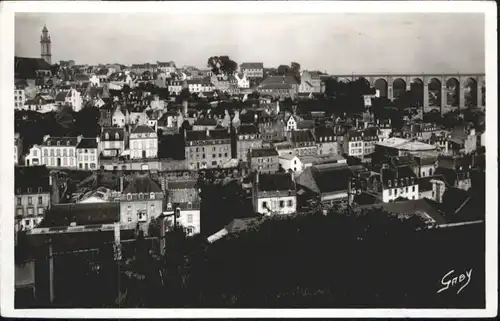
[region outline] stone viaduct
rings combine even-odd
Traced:
[[[380,96],[386,97],[391,100],[397,98],[405,91],[419,94],[424,109],[435,108],[447,109],[454,108],[462,109],[470,106],[484,108],[485,104],[484,98],[485,94],[485,73],[463,74],[425,74],[371,74],[329,75],[341,81],[354,81],[358,79],[364,79],[372,86],[380,91]],[[453,95],[457,98],[448,98]],[[429,95],[433,95],[432,101]]]

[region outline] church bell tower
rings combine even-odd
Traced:
[[[44,24],[40,41],[41,47],[41,58],[43,58],[48,64],[52,64],[51,61],[51,42],[49,33],[47,28]]]

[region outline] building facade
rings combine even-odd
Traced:
[[[82,138],[81,136],[75,137],[55,137],[45,136],[43,142],[41,146],[42,156],[42,165],[46,165],[48,167],[62,168],[77,169],[77,162],[76,147]]]
[[[231,160],[231,140],[229,134],[229,130],[225,129],[213,129],[215,130],[195,131],[185,131],[185,138],[186,143],[185,150],[185,156],[188,163],[188,168],[192,170],[216,168],[223,165]]]
[[[51,204],[50,183],[49,172],[45,166],[34,166],[32,167],[15,167],[15,216],[16,230],[29,230],[36,226],[43,220],[45,212],[50,208]]]
[[[99,169],[99,138],[82,138],[78,144],[76,148],[77,160],[78,166],[76,168],[86,170],[95,170]]]
[[[157,158],[158,154],[158,140],[157,133],[151,128],[145,125],[139,125],[131,132],[129,141],[130,147],[130,158],[134,159]]]

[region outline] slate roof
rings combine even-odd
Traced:
[[[90,149],[94,149],[98,148],[98,143],[96,139],[94,138],[82,138],[80,142],[77,146],[76,148],[81,149],[87,148]]]
[[[155,133],[155,131],[151,128],[149,126],[143,125],[138,125],[140,126],[136,126],[132,132],[133,133],[137,134],[140,133]]]
[[[66,97],[68,96],[69,92],[70,91],[63,91],[65,90],[58,92],[55,98],[55,101],[60,102],[64,102]]]
[[[390,213],[401,215],[420,215],[426,221],[425,213],[431,218],[438,224],[445,224],[446,222],[439,210],[436,208],[435,203],[424,198],[423,199],[415,200],[400,201],[387,203],[382,203],[374,205],[361,206],[356,209],[356,211],[360,211],[364,209],[370,209],[379,208],[386,211]]]
[[[401,166],[394,169],[392,169],[384,170],[382,177],[384,187],[388,187],[388,182],[397,179],[398,181],[398,186],[400,186],[400,180],[403,179],[406,187],[406,178],[408,178],[410,183],[412,177],[416,182],[416,176],[415,174],[409,166]],[[391,186],[395,188],[397,186]]]
[[[214,129],[209,131],[209,139],[228,139],[230,138],[227,129]]]
[[[194,123],[195,126],[215,126],[217,125],[217,121],[213,118],[198,118]]]
[[[129,193],[134,194],[143,193],[147,194],[152,192],[157,193],[162,193],[162,190],[158,184],[150,177],[148,173],[145,174],[139,173],[134,178],[123,191],[123,194],[127,194]]]
[[[251,156],[252,158],[257,157],[267,157],[278,156],[278,152],[273,148],[257,148],[251,150]]]
[[[292,176],[288,173],[278,173],[270,174],[258,173],[258,191],[284,191],[291,190],[295,193],[295,185],[292,179]]]
[[[45,60],[40,58],[16,57],[14,58],[15,65],[15,78],[36,78],[36,70],[50,70],[51,66]]]
[[[329,127],[318,127],[316,128],[315,129],[315,134],[314,136],[317,142],[319,142],[320,138],[321,137],[325,138],[327,137],[331,137],[331,142],[337,141],[336,140],[336,136],[333,128]]]
[[[32,193],[38,193],[38,187],[44,193],[50,192],[49,179],[49,172],[45,165],[41,166],[15,167],[14,183],[16,195],[28,193],[28,188],[30,188]]]
[[[238,129],[238,133],[239,135],[252,134],[258,134],[259,132],[258,128],[255,125],[251,124],[241,124]]]
[[[350,168],[346,165],[320,165],[307,167],[302,173],[298,175],[296,180],[298,185],[300,185],[319,194],[347,191],[349,180],[352,175]]]
[[[262,62],[250,62],[248,63],[243,63],[240,65],[240,69],[263,69],[264,67]]]
[[[197,131],[193,130],[187,130],[186,133],[186,141],[196,141],[207,140],[207,138],[206,131],[202,130]]]
[[[46,212],[43,225],[45,227],[49,226],[56,227],[70,226],[73,221],[78,225],[105,224],[111,224],[120,220],[120,204],[117,202],[108,202],[106,203],[80,203],[60,204],[54,205]]]
[[[293,143],[310,142],[314,142],[314,137],[311,131],[310,130],[307,130],[303,131],[293,131],[291,136],[291,140]]]
[[[42,145],[47,146],[76,146],[78,143],[78,138],[76,137],[49,137],[47,140],[42,143]]]

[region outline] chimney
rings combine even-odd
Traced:
[[[124,188],[124,179],[123,175],[121,176],[120,177],[120,192],[123,192]]]
[[[80,143],[83,137],[84,136],[81,135],[77,136],[77,142]]]

